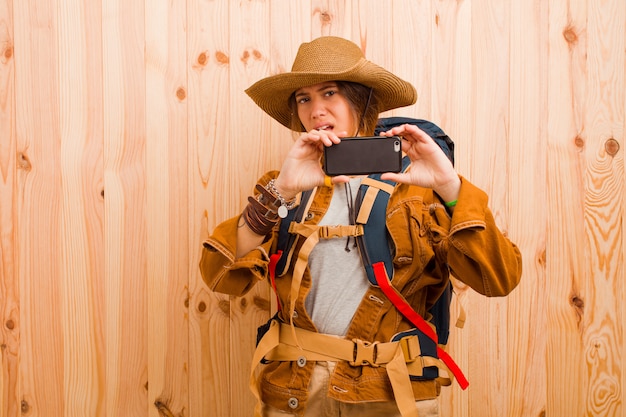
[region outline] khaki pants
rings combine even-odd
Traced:
[[[335,362],[318,362],[314,369],[309,387],[309,399],[303,417],[400,417],[400,413],[395,402],[354,403],[343,403],[327,397],[326,393],[328,389],[329,379],[334,369]],[[438,399],[417,401],[416,406],[418,410],[419,417],[439,417]],[[276,409],[267,405],[262,404],[262,417],[298,417],[298,415]]]

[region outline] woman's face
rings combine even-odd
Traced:
[[[347,132],[348,136],[356,135],[358,128],[358,124],[351,105],[347,98],[341,92],[335,82],[325,82],[301,88],[295,92],[295,98],[298,116],[307,132],[314,129],[321,130],[330,130],[336,133]]]

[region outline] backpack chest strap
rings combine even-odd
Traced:
[[[328,239],[346,237],[353,237],[362,236],[364,231],[363,226],[359,224],[355,225],[314,225],[292,222],[289,228],[289,232],[301,235],[308,239],[313,234],[318,234],[319,239]]]
[[[321,226],[317,225],[309,225],[300,223],[292,222],[290,226],[290,233],[298,233],[306,238],[299,251],[295,262],[290,291],[289,319],[294,338],[297,341],[293,319],[295,307],[304,273],[308,264],[308,258],[313,249],[320,239],[324,239],[337,238],[349,236],[357,237],[363,235],[363,225],[343,225],[331,226],[325,225]]]

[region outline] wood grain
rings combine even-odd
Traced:
[[[145,40],[144,3],[119,1],[103,2],[102,38],[104,71],[103,82],[104,153],[104,179],[103,190],[105,211],[104,220],[105,248],[104,255],[106,283],[106,325],[104,330],[106,339],[106,416],[117,415],[147,416],[149,408],[148,397],[148,331],[147,232],[146,183],[145,169],[146,161],[146,91],[144,51]]]
[[[188,162],[187,127],[188,105],[187,66],[186,3],[163,0],[147,0],[146,5],[146,45],[145,65],[146,95],[146,133],[147,263],[148,350],[149,402],[154,405],[149,410],[149,416],[178,415],[189,409],[189,379],[188,375],[189,329],[188,309],[189,297],[189,266],[188,177]]]
[[[550,2],[548,86],[548,107],[560,111],[550,112],[548,123],[548,200],[551,209],[568,222],[547,222],[547,236],[546,265],[547,269],[546,292],[551,295],[547,308],[547,375],[559,375],[562,381],[577,380],[566,391],[556,379],[547,379],[547,414],[562,413],[569,415],[577,415],[586,408],[585,395],[588,385],[588,376],[584,368],[582,340],[587,312],[586,297],[583,287],[587,278],[584,221],[584,188],[582,176],[584,175],[582,122],[579,118],[581,101],[580,96],[584,92],[586,84],[584,74],[586,43],[584,36],[586,29],[585,7],[575,2]]]
[[[0,350],[1,358],[0,385],[0,417],[18,416],[19,392],[19,350],[20,346],[19,293],[19,282],[17,278],[17,242],[16,238],[17,202],[17,157],[15,126],[15,68],[14,53],[13,12],[12,1],[0,1]]]
[[[623,221],[623,201],[625,181],[623,154],[613,154],[611,142],[617,137],[623,137],[624,113],[622,106],[625,93],[624,72],[609,70],[624,65],[625,59],[624,44],[615,42],[626,29],[626,5],[622,2],[613,4],[588,4],[586,77],[589,88],[585,91],[585,103],[584,130],[586,171],[584,176],[585,196],[584,203],[586,258],[589,277],[584,283],[582,289],[585,295],[585,311],[583,342],[584,368],[589,378],[588,390],[585,394],[585,407],[592,415],[621,415],[625,410],[620,397],[623,362],[620,349],[624,344],[623,328],[624,324],[623,309],[624,290],[623,279],[623,242],[620,225]]]
[[[15,222],[18,256],[15,279],[19,284],[20,304],[20,367],[19,410],[39,417],[46,412],[55,415],[63,415],[65,410],[63,369],[64,365],[62,322],[63,299],[61,285],[61,270],[64,260],[60,235],[61,202],[62,196],[59,164],[61,151],[60,142],[58,56],[55,8],[56,2],[48,2],[35,6],[34,2],[14,2],[15,52],[20,58],[15,60],[15,88],[17,151],[27,163],[18,173],[16,198],[18,217]]]
[[[467,175],[470,162],[467,149],[474,140],[472,117],[473,99],[472,67],[471,4],[464,2],[437,2],[428,15],[432,24],[432,34],[428,33],[421,36],[432,36],[431,64],[432,72],[432,83],[425,83],[431,103],[419,107],[428,111],[432,110],[431,116],[425,116],[439,125],[455,143],[455,165],[459,173]],[[463,391],[456,385],[442,391],[440,398],[441,415],[460,416],[469,416],[469,395],[476,383],[475,378],[470,378],[471,389]],[[449,340],[448,351],[469,378],[470,360],[476,353],[471,347],[468,329],[452,327]],[[455,294],[452,301],[451,318],[454,323],[464,309],[469,316],[468,319],[473,321],[474,309],[468,306],[471,289],[454,280]],[[421,60],[425,54],[423,52],[418,54]],[[420,95],[418,102],[426,100]]]
[[[230,304],[227,296],[208,291],[201,278],[197,266],[200,259],[201,243],[219,222],[234,215],[238,209],[230,197],[231,177],[236,178],[237,168],[229,165],[229,161],[223,158],[224,150],[232,140],[229,117],[231,49],[229,44],[230,34],[224,27],[228,25],[229,7],[227,2],[190,1],[188,5],[189,38],[188,42],[189,118],[190,240],[190,263],[194,268],[190,268],[190,387],[190,415],[209,416],[230,416],[232,407],[231,380],[238,379],[245,380],[246,374],[231,375],[230,368],[231,361],[239,359],[231,355],[230,329]]]
[[[55,220],[59,225],[60,266],[57,272],[58,298],[55,302],[61,306],[60,317],[63,363],[63,390],[64,414],[68,416],[104,415],[102,389],[105,384],[104,357],[99,353],[104,351],[103,325],[106,317],[104,313],[104,277],[102,252],[104,248],[102,224],[103,206],[101,193],[102,175],[102,111],[92,112],[89,103],[102,103],[102,87],[101,12],[98,4],[79,4],[68,2],[59,2],[55,12],[59,77],[58,81],[59,163],[59,217]],[[42,416],[47,411],[42,407]]]
[[[226,196],[231,198],[230,212],[236,214],[242,211],[245,200],[252,192],[254,185],[264,170],[262,166],[267,155],[266,139],[269,132],[269,122],[250,98],[245,94],[244,90],[259,79],[270,74],[270,7],[268,2],[244,2],[239,4],[230,3],[229,20],[230,27],[238,27],[237,35],[230,38],[231,55],[230,76],[230,114],[229,123],[236,128],[226,146],[227,152],[218,154],[227,164],[229,192]],[[251,415],[256,402],[249,389],[249,379],[252,355],[256,342],[256,328],[269,319],[270,307],[270,287],[265,283],[256,286],[244,297],[230,300],[230,311],[231,325],[229,339],[231,356],[230,373],[233,377],[230,388],[231,415]]]
[[[506,335],[508,372],[506,380],[509,390],[506,400],[508,416],[540,416],[545,413],[546,393],[546,382],[543,378],[546,361],[546,300],[542,295],[546,293],[546,230],[539,225],[545,225],[551,217],[545,203],[547,199],[546,171],[547,153],[545,145],[547,141],[548,105],[546,97],[548,47],[542,40],[547,37],[549,23],[547,5],[542,3],[512,3],[510,11],[510,71],[509,140],[507,144],[507,165],[500,168],[514,174],[508,175],[504,206],[508,237],[517,244],[522,253],[525,276],[520,286],[508,299]],[[528,227],[530,218],[536,227]]]
[[[472,28],[481,28],[472,32],[471,51],[472,67],[472,110],[469,115],[474,136],[470,146],[465,149],[469,154],[469,166],[460,171],[472,182],[485,190],[490,196],[490,205],[497,224],[504,231],[508,230],[505,200],[508,190],[508,159],[514,157],[508,151],[509,138],[508,133],[510,98],[509,94],[510,72],[510,33],[508,29],[510,22],[510,3],[487,0],[472,3]],[[505,329],[507,329],[507,299],[488,299],[468,291],[468,319],[465,331],[470,343],[468,350],[470,359],[467,370],[469,380],[479,382],[472,386],[469,401],[469,414],[494,417],[508,415],[508,404],[500,399],[508,395],[510,388],[507,383],[507,375],[511,365],[507,360],[507,341]],[[486,328],[489,334],[485,338]]]

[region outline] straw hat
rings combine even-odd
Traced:
[[[379,66],[367,60],[357,45],[343,38],[328,36],[318,38],[308,43],[303,43],[300,47],[293,64],[291,72],[274,75],[260,80],[247,89],[246,93],[254,100],[257,105],[277,121],[289,128],[291,123],[291,111],[288,101],[292,93],[301,88],[327,81],[349,81],[359,83],[374,89],[382,107],[380,112],[410,105],[416,102],[417,96],[416,90],[409,82],[405,81]]]

